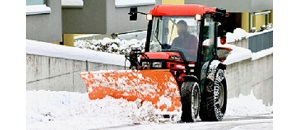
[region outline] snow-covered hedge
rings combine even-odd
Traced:
[[[85,49],[89,49],[98,51],[111,53],[123,55],[127,54],[133,49],[138,48],[142,50],[144,50],[145,43],[146,39],[140,40],[135,39],[129,40],[112,39],[108,38],[105,38],[101,40],[91,39],[93,40],[75,40],[75,46],[81,48]]]
[[[145,45],[146,39],[140,40],[134,39],[128,40],[112,39],[105,37],[107,38],[105,38],[101,40],[91,39],[93,40],[75,40],[75,46],[80,48],[94,50],[98,51],[111,53],[123,55],[127,54],[133,49],[138,48],[142,50],[143,52]],[[240,28],[236,28],[233,32],[234,33],[229,32],[228,31],[226,35],[227,39],[227,43],[230,43],[238,41],[249,37],[254,35],[258,35],[262,33],[268,32],[273,30],[274,29],[266,30],[265,30],[261,32],[249,33],[244,30]],[[160,50],[160,45],[158,44],[153,44],[150,46],[151,50]]]

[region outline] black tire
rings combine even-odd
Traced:
[[[220,121],[222,120],[224,115],[225,115],[227,102],[227,89],[226,80],[224,74],[224,70],[218,69],[217,68],[215,79],[216,80],[212,81],[208,79],[207,80],[205,84],[205,89],[201,96],[202,97],[201,101],[201,105],[200,109],[201,109],[200,113],[200,117],[202,121]]]
[[[181,96],[182,110],[181,121],[186,122],[195,122],[199,114],[199,113],[201,98],[200,94],[201,94],[199,85],[197,82],[187,81],[188,82],[184,82],[181,86]]]

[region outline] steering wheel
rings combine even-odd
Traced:
[[[162,45],[161,43],[162,49],[170,49],[171,47],[172,46],[166,43],[163,43]]]
[[[191,56],[192,56],[188,50],[184,48],[174,47],[173,47],[170,49],[178,50],[182,52],[185,56],[188,60]]]

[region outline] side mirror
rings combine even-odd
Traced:
[[[136,21],[137,19],[137,11],[138,13],[137,7],[130,7],[130,12],[128,13],[130,16],[130,21]]]
[[[225,22],[226,13],[226,9],[218,8],[217,7],[215,14],[215,21],[223,23]]]

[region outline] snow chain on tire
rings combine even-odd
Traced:
[[[203,93],[201,96],[202,99],[201,100],[200,117],[202,121],[220,121],[222,120],[226,110],[227,98],[227,91],[226,80],[224,74],[224,70],[216,68],[218,69],[214,70],[210,70],[208,73],[208,76],[211,75],[215,76],[213,77],[207,77],[205,84],[205,88]],[[218,100],[220,99],[218,98],[223,97],[223,100],[221,101]],[[220,90],[222,91],[223,89],[223,96],[220,92]],[[213,78],[213,82],[212,80]]]

